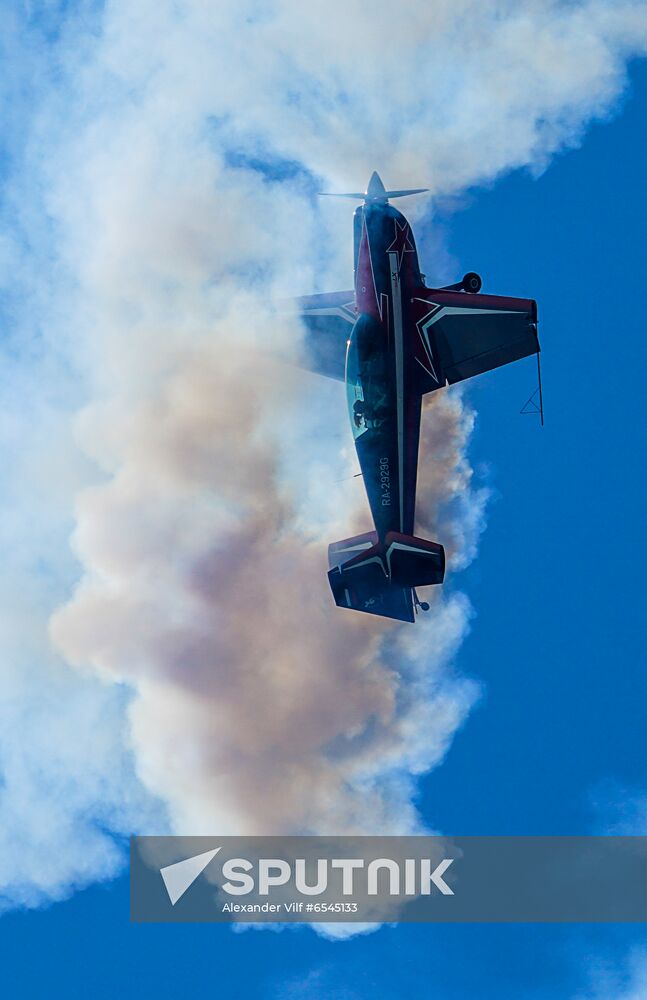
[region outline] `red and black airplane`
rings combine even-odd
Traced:
[[[336,605],[413,623],[418,608],[429,609],[419,601],[415,588],[443,582],[446,558],[442,545],[413,536],[422,395],[538,352],[536,301],[480,294],[481,278],[471,271],[459,283],[441,288],[428,288],[421,273],[413,235],[406,218],[389,203],[389,199],[426,190],[386,191],[378,174],[373,173],[365,194],[342,195],[364,201],[354,212],[354,249],[355,287],[352,291],[315,295],[297,300],[305,327],[308,368],[345,381],[351,425],[375,530],[329,545],[329,579]]]

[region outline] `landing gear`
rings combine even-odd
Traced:
[[[417,614],[420,611],[426,612],[429,611],[430,607],[429,603],[425,602],[421,602],[418,597],[417,593],[415,589],[413,589],[414,608]]]
[[[467,292],[474,293],[478,293],[482,286],[482,278],[475,272],[467,272],[462,279],[462,287]]]
[[[482,278],[475,272],[467,272],[459,282],[450,285],[442,286],[441,290],[456,291],[463,291],[474,294],[479,292],[482,286]]]

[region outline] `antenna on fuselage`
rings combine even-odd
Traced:
[[[378,173],[374,171],[365,192],[361,193],[346,193],[320,192],[320,196],[328,196],[346,198],[351,198],[355,200],[364,200],[366,204],[385,203],[390,199],[427,192],[430,189],[410,189],[386,190]]]

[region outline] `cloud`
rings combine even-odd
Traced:
[[[644,789],[625,785],[613,779],[608,778],[598,782],[591,791],[589,797],[589,806],[593,816],[595,832],[600,835],[616,835],[643,836],[647,829],[647,795]]]
[[[0,646],[2,653],[0,673],[0,909],[16,904],[37,905],[45,899],[58,899],[96,879],[114,876],[123,864],[123,850],[114,839],[151,824],[166,825],[163,811],[135,778],[125,713],[130,695],[122,686],[107,687],[94,677],[77,677],[50,648],[46,619],[73,584],[78,569],[67,547],[74,491],[84,481],[85,463],[71,446],[70,417],[62,412],[43,379],[37,398],[26,372],[17,372],[15,357],[0,365],[0,392],[6,407],[0,431],[0,452],[6,475],[0,500],[0,540],[3,568],[0,584]],[[59,372],[58,389],[64,380]]]
[[[32,20],[19,26],[48,59],[16,103],[6,94],[8,118],[30,124],[15,146],[20,168],[8,174],[3,211],[9,234],[1,250],[14,277],[0,304],[12,320],[13,335],[5,350],[6,398],[17,423],[5,443],[6,466],[16,471],[4,498],[12,518],[0,696],[12,721],[4,731],[3,827],[46,847],[49,833],[36,834],[43,811],[57,810],[59,831],[74,831],[78,852],[58,868],[41,865],[32,851],[16,890],[10,871],[18,848],[6,855],[5,893],[15,901],[58,896],[79,882],[112,873],[118,864],[109,833],[164,826],[186,833],[302,831],[408,832],[422,827],[413,802],[415,776],[438,764],[477,696],[477,687],[450,667],[472,614],[467,599],[449,586],[414,630],[332,609],[325,576],[325,544],[368,524],[338,388],[269,361],[269,349],[297,344],[298,326],[277,315],[276,303],[294,294],[348,286],[352,265],[348,205],[316,201],[317,188],[356,189],[377,165],[388,185],[430,184],[435,195],[454,193],[522,165],[541,170],[553,153],[578,141],[588,121],[611,112],[625,85],[625,61],[647,45],[647,12],[634,3],[409,3],[394,21],[391,5],[356,3],[117,3],[60,13],[55,34]],[[458,392],[433,398],[425,415],[420,510],[423,533],[446,543],[456,569],[474,557],[487,495],[474,484],[466,453],[474,416]],[[73,522],[73,558],[65,546]],[[12,763],[24,752],[29,767]]]
[[[359,1000],[361,995],[352,987],[335,983],[329,967],[324,965],[311,971],[302,979],[291,979],[282,984],[276,991],[275,995],[278,1000],[315,1000],[323,994],[337,1000]],[[327,926],[334,927],[334,924]]]
[[[624,962],[620,965],[598,960],[590,965],[590,984],[584,991],[577,994],[574,1000],[647,1000],[647,952],[642,948],[636,948],[629,952]]]

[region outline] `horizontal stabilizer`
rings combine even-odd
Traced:
[[[381,541],[374,531],[329,545],[329,581],[337,605],[398,620],[411,622],[415,621],[413,591],[415,587],[441,583],[444,577],[445,555],[442,545],[391,531]]]
[[[445,569],[445,553],[442,545],[412,536],[392,532],[387,535],[385,540],[387,565],[392,583],[415,587],[442,583]]]

